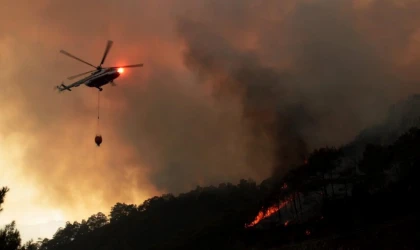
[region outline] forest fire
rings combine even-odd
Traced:
[[[278,211],[284,207],[288,204],[289,200],[284,200],[286,201],[282,201],[279,205],[274,205],[270,207],[264,212],[265,211],[260,211],[253,221],[250,223],[245,225],[245,228],[253,227],[254,226],[260,222],[262,220],[270,216]]]

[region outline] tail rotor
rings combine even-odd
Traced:
[[[61,92],[61,88],[57,85],[58,86],[54,86],[52,90],[60,94]]]

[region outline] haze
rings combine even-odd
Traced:
[[[191,0],[47,1],[14,1],[0,0],[3,12],[0,24],[0,154],[1,184],[10,187],[0,218],[1,225],[16,220],[24,240],[40,237],[51,237],[61,222],[83,219],[98,211],[108,212],[115,202],[140,203],[151,196],[169,192],[177,194],[195,187],[230,181],[236,183],[241,178],[253,178],[259,182],[276,170],[281,172],[292,163],[300,160],[310,150],[318,146],[343,144],[351,139],[362,129],[381,120],[390,104],[419,90],[420,42],[420,2],[407,0],[299,1],[269,1],[233,0],[229,1]],[[101,133],[104,139],[100,149],[95,146],[97,90],[81,86],[71,92],[55,93],[53,88],[69,76],[89,70],[88,66],[58,53],[63,49],[93,64],[99,64],[107,40],[115,41],[104,66],[144,63],[144,68],[126,70],[116,82],[118,87],[106,85],[101,95]]]

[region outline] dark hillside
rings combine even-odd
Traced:
[[[139,205],[116,204],[112,209],[109,219],[101,213],[91,216],[87,221],[68,223],[64,229],[59,229],[53,239],[43,241],[40,248],[44,250],[89,249],[280,249],[318,249],[343,247],[391,249],[396,246],[414,247],[419,235],[419,229],[415,226],[418,220],[419,205],[417,199],[420,193],[418,177],[420,173],[420,141],[419,116],[420,98],[416,96],[393,107],[387,120],[376,127],[364,131],[353,142],[340,148],[327,147],[318,149],[312,152],[305,163],[295,168],[280,178],[270,178],[258,185],[252,180],[242,180],[236,185],[228,183],[213,187],[198,187],[194,190],[178,196],[168,194],[152,198]]]

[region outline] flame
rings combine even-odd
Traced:
[[[263,211],[259,211],[258,215],[255,218],[251,223],[245,225],[245,228],[253,227],[254,226],[260,222],[262,220],[270,216],[275,213],[279,210],[286,206],[288,204],[289,200],[284,200],[286,201],[282,201],[279,205],[274,205],[268,208],[265,212]]]
[[[284,183],[281,189],[287,189],[288,185],[287,187],[287,183]]]

